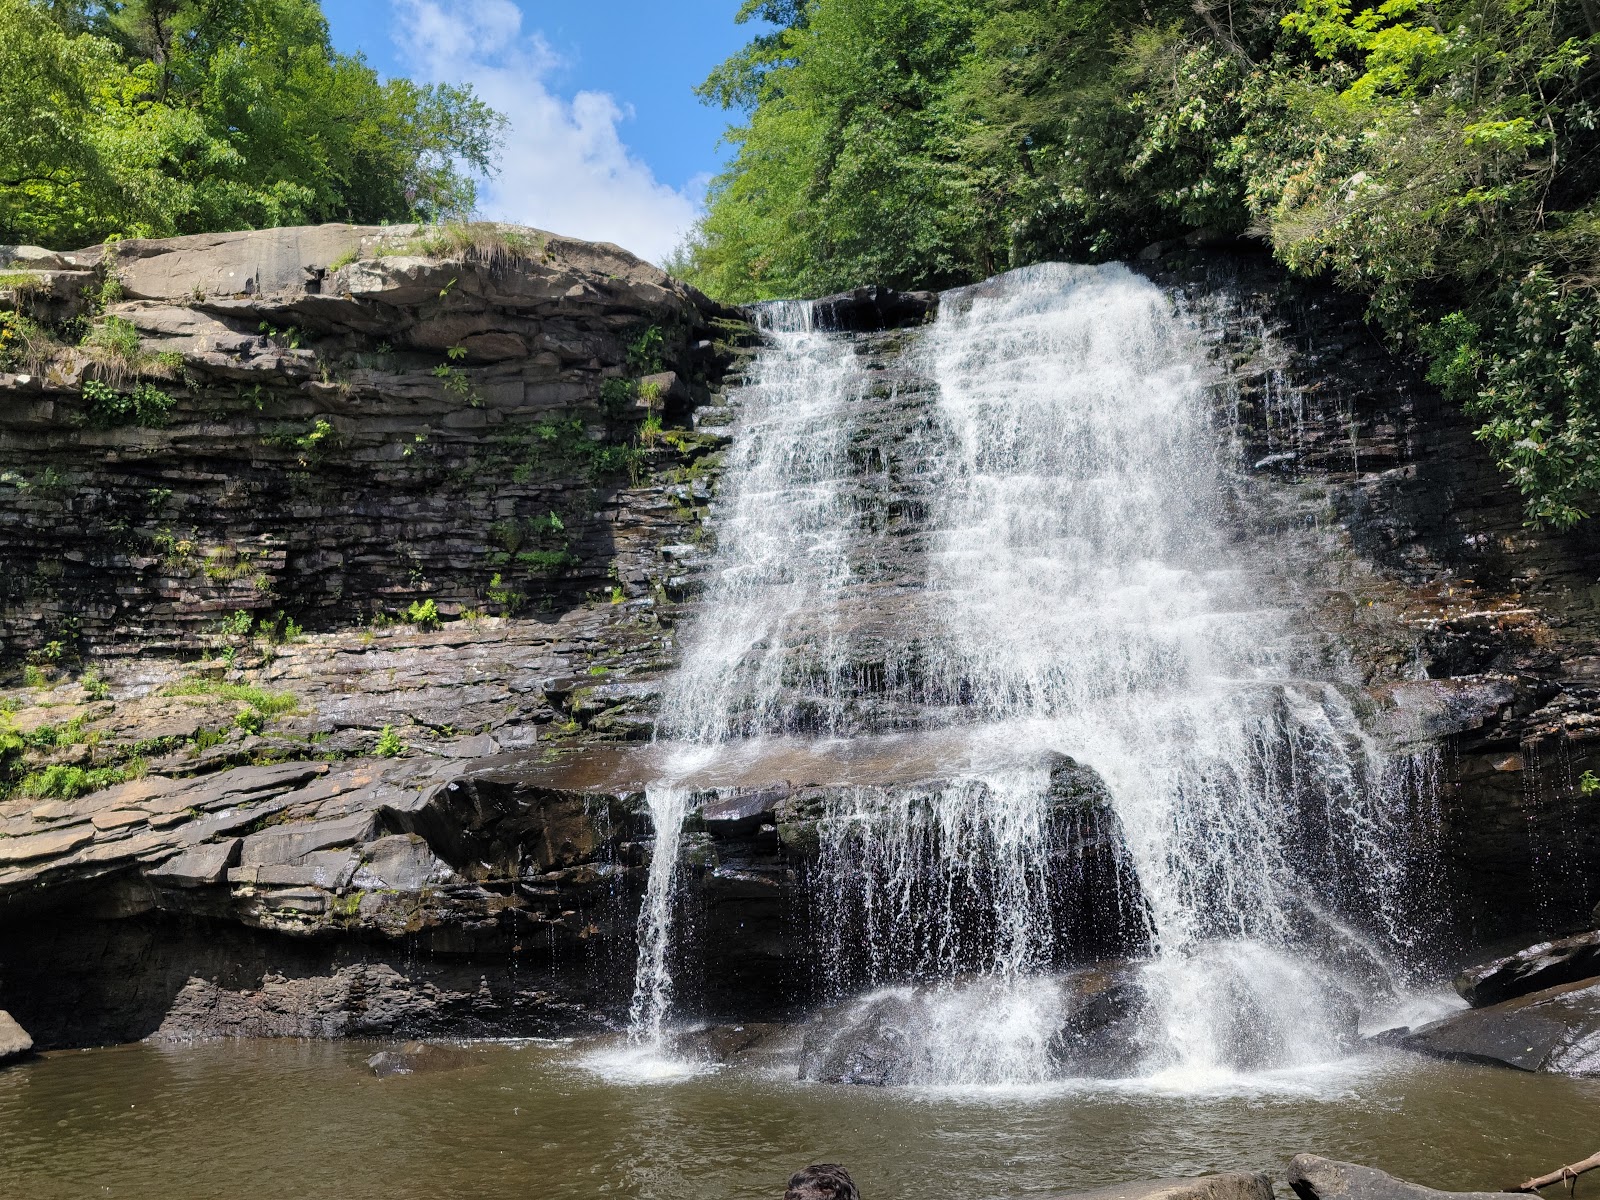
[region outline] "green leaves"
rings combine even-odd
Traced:
[[[360,59],[335,53],[317,0],[234,0],[226,5],[190,0],[138,0],[113,6],[0,0],[0,242],[31,241],[58,247],[81,245],[113,235],[148,236],[332,220],[430,220],[469,212],[475,200],[473,174],[491,172],[504,120],[466,88],[381,79]]]

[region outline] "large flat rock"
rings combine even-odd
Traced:
[[[1440,1200],[1447,1197],[1457,1200],[1503,1200],[1511,1192],[1446,1192],[1401,1180],[1376,1169],[1303,1153],[1295,1156],[1289,1163],[1286,1180],[1301,1200]]]
[[[1401,1046],[1434,1056],[1506,1066],[1528,1071],[1587,1076],[1600,1074],[1600,977],[1553,987],[1490,1006],[1468,1010],[1426,1025],[1401,1039]]]

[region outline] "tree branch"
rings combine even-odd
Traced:
[[[1525,1181],[1518,1190],[1524,1192],[1534,1192],[1543,1187],[1566,1180],[1571,1191],[1576,1177],[1580,1174],[1600,1167],[1600,1151],[1583,1160],[1561,1167],[1550,1173]]]

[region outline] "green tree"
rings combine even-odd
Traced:
[[[18,161],[0,182],[0,239],[79,245],[115,234],[148,236],[331,220],[431,219],[469,213],[475,201],[474,175],[491,172],[503,121],[468,89],[380,79],[362,59],[335,53],[316,0],[137,0],[99,5],[0,0],[0,53],[7,57],[0,129],[33,131],[32,138],[0,151]]]

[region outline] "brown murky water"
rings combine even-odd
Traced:
[[[409,1198],[778,1197],[789,1170],[823,1158],[847,1163],[867,1200],[1037,1196],[1125,1179],[1243,1168],[1277,1172],[1300,1149],[1362,1161],[1447,1189],[1491,1189],[1592,1152],[1600,1140],[1600,1083],[1433,1062],[1395,1053],[1257,1086],[1194,1092],[1105,1086],[1025,1092],[902,1092],[797,1084],[777,1070],[739,1069],[641,1083],[591,1068],[595,1047],[565,1044],[475,1044],[437,1070],[377,1079],[365,1064],[373,1044],[264,1041],[60,1052],[0,1072],[0,1197],[45,1200],[107,1196],[178,1200],[235,1196],[405,1200]]]

